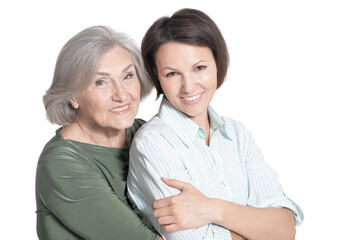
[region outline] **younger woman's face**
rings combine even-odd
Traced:
[[[214,95],[217,88],[217,67],[211,49],[206,47],[177,42],[168,42],[160,47],[155,56],[158,76],[162,89],[169,102],[177,109],[185,114],[199,125],[203,122],[208,119],[207,108]]]

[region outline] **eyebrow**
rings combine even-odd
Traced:
[[[110,74],[106,72],[105,72],[96,72],[96,75],[108,76],[109,78]],[[129,64],[129,65],[125,67],[122,71],[123,73],[127,71],[127,70],[133,66],[135,66],[133,64]]]
[[[197,62],[193,65],[192,64],[192,68],[199,64],[199,63],[204,62],[208,62],[205,60],[201,60]]]
[[[166,67],[161,70],[163,71],[168,69],[173,71],[177,69],[175,69],[170,67]]]
[[[199,64],[199,63],[204,62],[208,62],[205,60],[199,60],[199,61],[192,65],[192,69],[193,68]],[[176,69],[171,67],[170,67],[166,67],[161,70],[163,71],[168,69],[173,71],[178,69]]]
[[[124,68],[122,72],[124,73],[125,72],[130,68],[134,65],[133,64],[129,64],[128,66]]]

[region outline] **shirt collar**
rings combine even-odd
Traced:
[[[169,103],[169,102],[164,96],[159,109],[159,117],[168,124],[178,137],[182,140],[185,145],[189,146],[193,142],[197,135],[200,130],[204,131],[188,117],[183,113],[179,111]],[[222,130],[222,131],[229,140],[230,138],[225,130],[225,123],[223,119],[214,111],[212,107],[208,106],[208,112],[211,124],[212,131]]]
[[[231,136],[227,133],[226,129],[226,125],[225,122],[222,117],[218,115],[210,105],[208,107],[208,113],[210,120],[211,128],[213,132],[217,132],[217,131],[221,132],[224,137],[232,141],[232,140]]]

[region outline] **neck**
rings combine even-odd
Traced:
[[[116,130],[118,129],[103,128],[99,128],[88,126],[80,121],[78,120],[74,122],[63,128],[61,132],[63,138],[91,144],[96,145],[115,148],[120,148],[125,146],[126,142],[126,129]]]
[[[209,146],[210,138],[210,120],[208,115],[208,111],[206,111],[206,113],[202,116],[200,116],[196,118],[189,117],[192,119],[193,123],[194,122],[201,128],[205,131],[205,142],[207,146]]]

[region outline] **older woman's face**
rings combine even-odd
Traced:
[[[115,47],[111,50],[103,55],[94,78],[91,82],[90,86],[84,90],[80,92],[76,99],[72,101],[72,105],[77,109],[77,120],[84,125],[92,129],[120,130],[130,127],[133,123],[138,110],[140,97],[140,84],[136,74],[135,67],[129,52],[123,48],[119,47]]]
[[[172,105],[192,119],[197,124],[208,119],[207,108],[217,88],[217,67],[212,52],[208,47],[204,47],[175,42],[169,42],[160,47],[155,56],[158,76],[164,94]]]

